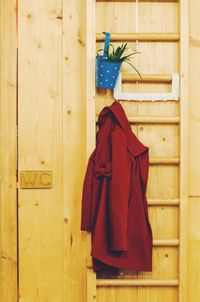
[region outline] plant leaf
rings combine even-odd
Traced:
[[[126,61],[126,63],[127,63],[133,67],[140,77],[142,80],[142,77],[140,73],[137,68],[130,63],[131,62]]]
[[[97,52],[97,53],[101,51],[103,51],[103,49],[99,49]]]

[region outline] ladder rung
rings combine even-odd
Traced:
[[[156,246],[179,246],[179,240],[177,239],[171,239],[169,240],[153,240],[153,245]]]
[[[134,123],[151,124],[178,124],[180,122],[180,118],[178,117],[147,117],[141,116],[143,117],[138,116],[136,117],[132,117],[128,118],[128,119],[130,123]]]
[[[162,199],[164,200],[158,199],[159,200],[153,199],[148,199],[147,204],[148,202],[148,206],[174,206],[179,205],[179,201],[180,203],[179,199]]]
[[[140,76],[136,74],[126,74],[126,73],[122,75],[122,82],[138,82],[136,81],[143,82],[152,82],[167,83],[171,83],[172,79],[172,77],[169,73],[169,75],[161,74],[142,74],[141,76],[142,78],[138,77]]]
[[[178,165],[180,162],[179,158],[150,158],[150,160],[149,161],[151,165],[169,165],[167,164],[172,165]]]
[[[157,280],[149,279],[151,280],[145,279],[104,279],[97,279],[97,287],[101,287],[114,286],[118,287],[119,286],[178,286],[178,284],[179,284],[177,279],[165,280]]]
[[[110,37],[112,42],[119,41],[137,41],[135,40],[142,41],[172,41],[176,42],[179,41],[180,37],[181,36],[177,33],[111,33]],[[97,33],[96,36],[96,41],[99,42],[103,42],[105,39],[105,35],[102,33]]]
[[[153,117],[138,116],[134,116],[136,117],[129,117],[128,119],[131,124],[137,123],[146,124],[178,124],[180,122],[180,118],[178,117],[157,117],[151,116]],[[98,119],[99,118],[96,118],[96,123]]]
[[[166,3],[164,2],[171,3],[175,3],[180,1],[178,0],[155,0],[153,1],[158,1],[162,3]],[[96,0],[96,2],[116,2],[116,0]],[[132,2],[132,0],[120,0],[120,2]],[[138,1],[144,2],[148,1],[149,2],[148,0],[140,0]]]

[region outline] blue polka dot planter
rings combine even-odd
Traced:
[[[96,86],[101,88],[108,89],[114,89],[116,84],[122,62],[116,62],[101,60],[98,59],[100,58],[96,58]]]

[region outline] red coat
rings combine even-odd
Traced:
[[[110,107],[105,107],[101,112],[98,119],[98,124],[100,128],[97,134],[96,147],[89,159],[83,187],[81,229],[92,232],[92,249],[91,253],[93,260],[93,267],[94,271],[102,270],[123,269],[129,269],[139,271],[152,271],[152,231],[148,215],[147,201],[145,197],[148,174],[149,161],[148,148],[141,143],[133,133],[130,126],[124,111],[120,103],[115,101]]]

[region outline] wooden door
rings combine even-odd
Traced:
[[[85,290],[86,268],[83,264],[85,257],[85,247],[80,230],[80,215],[81,185],[86,161],[85,140],[85,87],[84,64],[85,49],[84,45],[85,33],[85,19],[80,15],[85,16],[85,8],[84,1],[37,0],[29,1],[19,0],[18,5],[18,173],[20,182],[18,196],[19,286],[20,302],[42,301],[81,301]],[[37,171],[41,173],[48,171],[52,174],[52,183],[49,188],[23,188],[21,175],[25,172],[25,183],[33,181],[40,177]],[[27,178],[27,171],[32,171],[31,179]]]
[[[86,301],[86,269],[85,262],[86,256],[85,235],[80,232],[80,213],[82,184],[86,162],[86,144],[85,135],[86,131],[85,56],[85,1],[39,0],[28,1],[24,0],[12,1],[3,0],[0,5],[1,35],[1,105],[0,118],[1,134],[0,138],[1,146],[1,196],[0,205],[1,211],[0,244],[1,250],[0,273],[0,302],[26,302],[39,301],[43,302]]]
[[[123,90],[138,92],[161,92],[169,91],[170,85],[171,73],[176,72],[180,74],[181,84],[179,101],[136,102],[132,101],[121,101],[129,119],[134,132],[143,143],[149,146],[150,152],[150,169],[147,193],[149,212],[154,237],[153,246],[153,269],[152,273],[126,271],[122,271],[111,279],[107,279],[102,275],[96,276],[92,271],[91,257],[88,253],[88,301],[95,301],[99,302],[114,301],[118,302],[123,301],[153,302],[160,301],[187,301],[187,218],[188,196],[188,131],[187,127],[188,119],[187,115],[188,105],[188,54],[187,1],[121,1],[91,1],[87,8],[92,17],[96,11],[96,17],[91,20],[91,28],[95,27],[95,32],[91,29],[88,49],[93,49],[93,43],[96,39],[96,49],[103,48],[104,36],[102,32],[106,31],[110,32],[113,45],[117,45],[123,41],[128,42],[130,48],[141,52],[133,62],[143,75],[142,81],[135,75],[129,65],[123,64]],[[105,105],[110,105],[113,101],[113,94],[103,89],[94,90],[94,59],[93,62],[93,77],[89,77],[88,119],[90,123],[88,127],[88,145],[90,150],[93,131],[95,127],[95,117],[91,118],[91,112],[96,116]],[[94,56],[91,52],[87,62],[89,67]],[[95,97],[95,105],[91,101],[92,93]]]

